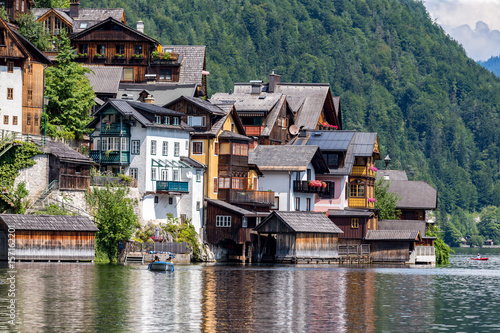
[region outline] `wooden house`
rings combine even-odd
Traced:
[[[328,218],[343,231],[343,234],[339,235],[339,242],[343,245],[357,245],[361,244],[369,230],[377,230],[377,220],[376,215],[373,211],[367,210],[355,210],[348,209],[344,210],[328,210]]]
[[[365,241],[370,244],[370,256],[372,262],[378,262],[409,263],[411,255],[415,249],[415,243],[422,240],[421,233],[417,230],[369,230],[365,238]]]
[[[31,8],[36,6],[34,0],[0,0],[0,7],[4,7],[8,15],[10,22],[16,22],[20,15],[30,12]]]
[[[0,121],[0,129],[38,135],[40,134],[40,125],[43,112],[44,70],[51,63],[49,59],[40,51],[21,35],[13,30],[2,20],[0,20],[0,107],[2,111],[2,118]]]
[[[262,256],[266,253],[277,261],[296,261],[302,258],[334,258],[338,257],[338,236],[344,232],[338,227],[322,213],[306,212],[296,212],[274,211],[253,229],[258,232],[258,245],[257,249],[258,257],[258,261],[262,260]],[[264,241],[260,240],[262,235],[267,236]]]
[[[93,261],[95,252],[95,235],[98,229],[95,225],[88,217],[78,216],[23,215],[17,214],[0,214],[0,260],[9,260],[9,240],[15,240],[13,255],[12,260],[21,261],[27,260],[34,261]]]

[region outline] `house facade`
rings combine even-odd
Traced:
[[[159,221],[167,221],[167,213],[183,220],[190,218],[198,233],[202,227],[203,219],[203,182],[205,166],[188,157],[189,149],[189,132],[193,129],[181,121],[182,113],[150,104],[130,101],[109,99],[94,115],[94,119],[87,127],[95,129],[91,136],[91,148],[90,155],[93,160],[100,165],[101,170],[107,170],[128,175],[134,179],[138,179],[138,190],[141,195],[142,217],[144,221],[154,220]]]

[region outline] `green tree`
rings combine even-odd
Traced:
[[[452,247],[456,247],[460,246],[462,236],[460,232],[454,224],[459,222],[452,218],[445,224],[443,238],[444,242]]]
[[[160,227],[165,231],[169,233],[173,236],[175,242],[181,243],[182,242],[186,242],[192,246],[193,252],[193,260],[198,261],[200,258],[200,246],[197,239],[197,234],[195,228],[189,218],[183,223],[180,222],[179,218],[175,218],[172,214],[167,214],[168,219],[166,225],[161,224]]]
[[[18,17],[17,21],[19,28],[18,32],[22,35],[40,50],[44,51],[50,49],[52,45],[50,36],[45,30],[42,23],[36,21],[36,18],[31,12],[22,14]]]
[[[489,206],[483,208],[480,213],[480,221],[478,225],[479,234],[486,239],[492,239],[496,244],[500,244],[500,208],[493,206]]]
[[[399,219],[399,215],[402,214],[400,210],[396,209],[397,203],[399,199],[397,195],[389,191],[390,182],[385,181],[382,177],[376,181],[375,186],[375,196],[376,200],[375,205],[375,209],[379,209],[379,219],[382,220],[395,219]]]
[[[7,12],[5,8],[6,7],[0,7],[0,18],[7,22],[9,22],[9,17]]]
[[[449,264],[450,253],[454,251],[442,240],[442,233],[437,226],[433,226],[426,231],[426,236],[431,237],[436,237],[434,243],[436,259],[436,263],[439,265],[444,265]]]
[[[132,199],[126,197],[129,191],[128,187],[112,187],[108,185],[104,188],[92,188],[86,194],[86,200],[96,221],[96,224],[99,230],[96,235],[96,253],[103,253],[112,261],[116,261],[118,254],[118,242],[129,240],[138,226],[138,219],[134,212],[134,203]]]
[[[68,8],[69,6],[69,0],[36,0],[35,3],[36,3],[36,7],[41,8]]]
[[[80,138],[89,131],[84,127],[90,122],[90,110],[94,103],[95,94],[90,84],[89,79],[84,74],[91,71],[72,61],[76,57],[75,50],[71,48],[69,39],[64,31],[60,35],[59,52],[56,58],[58,63],[54,66],[46,69],[46,94],[50,99],[47,109],[48,118],[47,129],[47,135],[54,137]]]
[[[11,188],[5,193],[0,193],[0,198],[5,202],[11,206],[6,212],[13,214],[24,214],[30,202],[24,199],[30,194],[26,188],[25,182],[20,182],[15,188]]]

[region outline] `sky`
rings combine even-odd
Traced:
[[[496,56],[500,55],[500,0],[422,0],[427,9],[432,19],[442,27],[445,31],[449,35],[463,46],[469,57],[475,60],[487,60],[492,56]]]

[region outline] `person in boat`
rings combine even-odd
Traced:
[[[481,257],[480,253],[478,253],[476,259],[481,259]]]
[[[156,255],[154,259],[154,262],[158,262],[159,261],[159,257]]]

